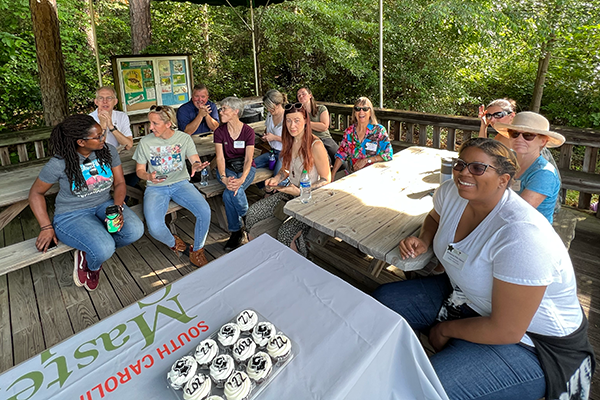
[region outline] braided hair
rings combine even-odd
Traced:
[[[65,160],[65,172],[71,186],[75,185],[75,190],[78,191],[87,188],[87,184],[83,176],[80,165],[77,140],[89,137],[90,131],[97,123],[90,115],[74,115],[66,118],[65,120],[54,127],[51,134],[49,144],[50,151],[55,157]],[[111,154],[106,144],[103,148],[95,151],[96,158],[99,162],[102,168],[106,166],[111,169],[112,159]]]

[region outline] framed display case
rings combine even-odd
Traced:
[[[129,115],[147,113],[152,105],[166,105],[177,107],[190,100],[191,92],[193,85],[193,77],[191,71],[191,57],[187,55],[127,55],[111,57],[115,86],[119,100],[118,107]]]

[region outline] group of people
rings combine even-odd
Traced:
[[[587,321],[578,300],[575,275],[568,253],[551,225],[560,187],[560,176],[545,148],[561,146],[565,137],[550,130],[548,120],[534,112],[516,113],[514,102],[502,98],[480,109],[481,137],[463,142],[453,166],[453,179],[442,184],[434,196],[434,208],[427,216],[418,237],[407,237],[399,245],[403,259],[419,256],[432,246],[439,263],[432,276],[382,285],[372,296],[404,317],[415,330],[425,332],[436,352],[430,359],[450,399],[493,399],[586,398],[596,361],[587,337]],[[207,87],[195,86],[191,101],[175,111],[170,106],[153,106],[148,115],[152,132],[141,139],[135,151],[136,178],[146,181],[143,208],[149,234],[175,251],[186,251],[187,244],[168,230],[164,218],[171,200],[191,211],[196,218],[194,242],[189,251],[191,262],[199,267],[207,263],[203,250],[210,223],[210,207],[188,179],[210,165],[199,158],[191,135],[214,131],[217,179],[224,187],[223,197],[230,236],[225,247],[232,250],[241,244],[244,230],[275,214],[277,208],[300,194],[300,177],[306,172],[314,189],[328,184],[343,166],[350,173],[394,157],[386,129],[378,123],[370,100],[362,96],[353,105],[352,122],[338,145],[329,134],[329,115],[324,105],[317,105],[308,87],[299,88],[296,102],[288,103],[285,95],[272,89],[262,99],[268,112],[265,135],[257,139],[252,128],[239,120],[245,107],[240,99],[227,96],[218,107],[209,100]],[[30,193],[30,205],[42,229],[35,245],[43,252],[59,240],[75,248],[74,283],[93,291],[97,287],[102,265],[118,248],[136,241],[144,232],[143,222],[125,205],[126,183],[116,146],[132,147],[130,127],[113,108],[117,100],[113,88],[100,88],[96,94],[97,110],[90,116],[72,115],[52,130],[50,148],[54,155],[42,170]],[[249,207],[245,191],[253,181],[256,168],[268,165],[271,153],[254,158],[256,139],[268,143],[276,160],[273,177],[265,182],[266,197]],[[290,217],[282,223],[277,239],[306,256],[305,236],[309,227]],[[60,185],[52,221],[48,213],[44,195],[56,181]],[[118,206],[117,233],[109,233],[105,225],[107,207]],[[486,138],[490,124],[498,133],[494,139]]]

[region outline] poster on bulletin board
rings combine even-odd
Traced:
[[[176,108],[190,100],[190,94],[193,83],[191,72],[191,58],[187,55],[146,55],[132,56],[118,56],[112,57],[113,70],[120,108],[129,114],[136,114],[147,113],[152,105],[168,105]]]

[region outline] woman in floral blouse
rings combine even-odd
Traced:
[[[338,150],[335,156],[335,161],[332,172],[333,178],[345,160],[346,161],[349,172],[357,171],[371,164],[379,162],[392,160],[393,152],[391,144],[385,128],[377,122],[371,101],[365,97],[360,97],[354,104],[352,120],[353,124],[346,129]]]

